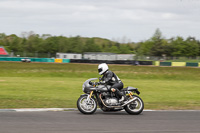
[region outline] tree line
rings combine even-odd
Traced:
[[[182,56],[191,57],[200,56],[200,41],[195,39],[195,37],[187,37],[185,40],[184,38],[179,36],[170,38],[171,39],[165,39],[162,35],[161,31],[158,29],[157,28],[153,36],[149,39],[143,42],[140,42],[140,43],[137,48],[136,48],[139,55],[143,55],[158,56],[167,56],[178,57]]]
[[[162,35],[161,31],[158,28],[150,39],[136,43],[132,42],[128,43],[121,43],[113,41],[106,39],[94,37],[93,38],[89,38],[78,36],[72,37],[58,36],[54,36],[47,34],[40,35],[33,32],[25,32],[20,36],[14,35],[16,34],[7,35],[3,33],[0,33],[0,46],[4,46],[8,52],[25,52],[36,53],[34,52],[41,53],[50,53],[54,54],[58,52],[67,53],[73,53],[96,52],[108,52],[122,54],[132,54],[152,56],[186,56],[191,57],[196,56],[200,56],[200,41],[195,39],[194,37],[189,37],[185,39],[179,36],[168,39],[165,39]]]
[[[95,52],[108,52],[124,54],[129,53],[133,53],[134,49],[133,45],[131,43],[129,44],[119,44],[121,43],[111,41],[107,39],[98,38],[96,37],[92,38],[88,38],[77,36],[73,37],[57,36],[52,36],[49,34],[45,34],[41,35],[41,36],[32,32],[28,32],[30,33],[25,33],[24,32],[23,37],[18,37],[18,36],[14,34],[10,35],[6,35],[3,33],[0,34],[0,46],[4,46],[8,52],[28,52],[32,53],[36,52],[41,53],[50,53],[54,54],[58,52],[69,53],[74,53]]]

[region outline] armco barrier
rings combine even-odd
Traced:
[[[31,58],[31,61],[34,62],[54,62],[54,59],[50,58]]]
[[[198,67],[199,65],[199,63],[194,63],[186,62],[186,66],[193,67]]]
[[[52,58],[27,58],[32,60],[30,61],[32,62],[54,62],[54,59]],[[20,61],[21,63],[21,59],[26,59],[22,57],[0,57],[0,61]]]
[[[172,63],[170,62],[160,62],[160,66],[171,66]]]
[[[55,63],[62,63],[63,61],[63,59],[55,59]]]
[[[65,63],[70,63],[70,59],[62,59],[62,62]]]
[[[32,60],[30,61],[33,62],[49,62],[64,63],[70,63],[70,59],[61,59],[47,58],[27,58]],[[21,59],[26,59],[22,57],[0,57],[0,61],[17,61],[21,62]]]
[[[47,62],[54,62],[56,60],[52,58],[47,58]]]
[[[0,57],[0,61],[22,61],[20,60],[24,58],[11,57]]]

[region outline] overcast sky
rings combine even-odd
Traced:
[[[159,28],[164,36],[168,38],[179,36],[185,37],[192,36],[200,40],[200,0],[0,0],[0,33],[21,35],[22,32],[26,32],[33,31],[38,34],[49,34],[58,36],[62,35],[67,37],[79,35],[83,37],[99,37],[123,42],[137,42],[149,39],[154,33],[157,28]]]

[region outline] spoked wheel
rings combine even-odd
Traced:
[[[137,115],[141,113],[142,112],[144,108],[144,104],[141,98],[135,95],[133,95],[133,98],[137,97],[137,99],[126,106],[125,109],[126,112],[133,115]]]
[[[96,111],[97,107],[97,104],[94,98],[91,97],[88,101],[87,98],[87,96],[82,96],[78,99],[77,103],[77,107],[80,112],[84,114],[92,114]]]

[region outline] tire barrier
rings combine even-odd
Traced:
[[[171,66],[172,63],[170,62],[160,62],[160,66]]]
[[[155,64],[155,66],[167,66],[180,67],[200,67],[200,63],[186,62],[162,62],[156,61]]]
[[[186,62],[172,62],[172,64],[170,65],[175,66],[186,66]]]
[[[194,63],[186,62],[186,66],[191,67],[196,67],[200,66],[200,63]]]
[[[94,60],[80,59],[72,59],[71,58],[70,63],[87,63],[98,64],[102,63],[113,64],[120,64],[135,65],[153,65],[153,62],[151,61],[140,61],[126,60]]]

